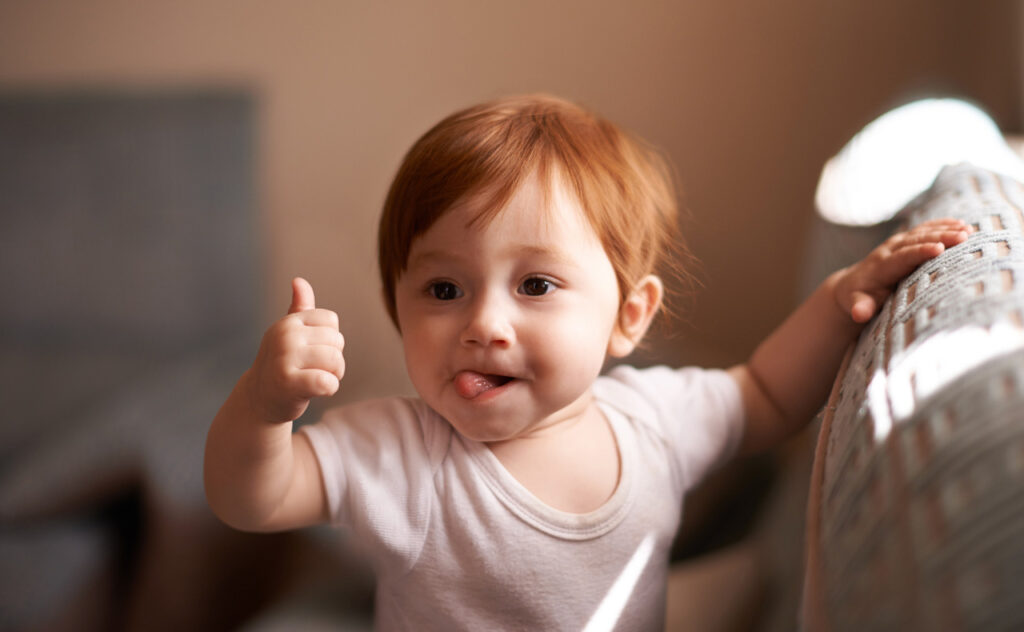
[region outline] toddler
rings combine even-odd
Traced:
[[[658,155],[610,123],[568,102],[542,95],[497,100],[453,114],[425,134],[406,155],[386,199],[379,234],[379,262],[387,309],[402,338],[407,371],[420,398],[394,398],[357,403],[327,412],[319,423],[291,432],[311,398],[335,394],[344,373],[343,340],[335,313],[316,307],[312,287],[295,278],[291,308],[266,333],[252,367],[245,372],[212,423],[206,446],[205,481],[210,506],[225,523],[247,531],[272,531],[328,522],[347,526],[373,560],[378,579],[376,624],[379,629],[662,630],[669,548],[678,526],[684,496],[711,468],[733,454],[770,447],[811,420],[823,402],[845,350],[898,281],[919,264],[967,238],[970,227],[956,220],[932,221],[895,235],[857,264],[832,274],[755,352],[747,364],[723,370],[618,367],[600,377],[605,361],[630,355],[662,305],[663,285],[658,276],[678,239],[672,181]]]

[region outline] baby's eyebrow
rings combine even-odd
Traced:
[[[575,265],[576,263],[573,258],[567,255],[562,249],[552,246],[548,246],[532,244],[521,244],[508,247],[510,251],[520,254],[552,260],[558,263],[569,265]]]
[[[500,256],[521,256],[541,258],[565,265],[579,265],[564,250],[554,246],[526,243],[528,244],[511,244],[501,249]],[[432,264],[463,263],[470,263],[474,258],[452,249],[438,249],[418,252],[411,256],[408,263],[409,267]]]
[[[466,258],[456,252],[445,250],[427,250],[429,251],[418,252],[410,257],[408,263],[408,267],[430,264],[438,264],[462,261]]]

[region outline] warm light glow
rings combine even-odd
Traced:
[[[609,631],[614,629],[625,606],[633,592],[640,577],[649,560],[654,548],[654,534],[649,534],[643,540],[608,592],[584,629],[584,632],[602,632]]]
[[[889,375],[877,370],[868,386],[867,399],[874,421],[876,442],[881,442],[887,437],[894,424],[903,421],[913,413],[918,403],[933,395],[971,370],[999,356],[1024,348],[1024,331],[1005,320],[986,327],[970,325],[949,331],[937,332],[894,357]]]
[[[890,219],[911,200],[930,187],[942,167],[965,162],[1024,181],[1024,162],[1009,148],[994,121],[981,109],[958,99],[927,99],[910,103],[890,111],[866,126],[835,156],[826,163],[818,184],[816,204],[820,214],[830,222],[847,225],[871,225]]]
[[[880,369],[876,369],[868,385],[866,393],[867,405],[870,411],[874,427],[874,437],[877,444],[885,440],[892,428],[892,418],[890,413],[888,396],[886,386],[886,374]]]

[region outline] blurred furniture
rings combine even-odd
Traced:
[[[259,338],[257,224],[254,172],[255,99],[240,89],[193,90],[0,93],[0,335],[0,388],[5,415],[0,423],[0,630],[222,630],[257,624],[275,606],[286,612],[289,600],[308,599],[317,577],[340,573],[338,547],[315,532],[253,537],[222,526],[207,509],[202,486],[202,453],[208,423],[253,355]],[[364,575],[347,573],[330,601],[368,612],[369,584]]]

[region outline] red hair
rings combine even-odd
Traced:
[[[378,254],[386,308],[397,327],[395,286],[406,267],[412,242],[450,208],[472,196],[480,196],[482,222],[498,214],[524,180],[535,171],[548,184],[557,171],[570,193],[574,193],[612,264],[618,283],[621,303],[643,277],[668,265],[676,276],[686,279],[672,252],[688,257],[678,228],[676,194],[668,164],[656,151],[611,123],[568,101],[544,95],[503,98],[458,111],[438,123],[415,143],[404,158],[387,195],[379,227]]]

